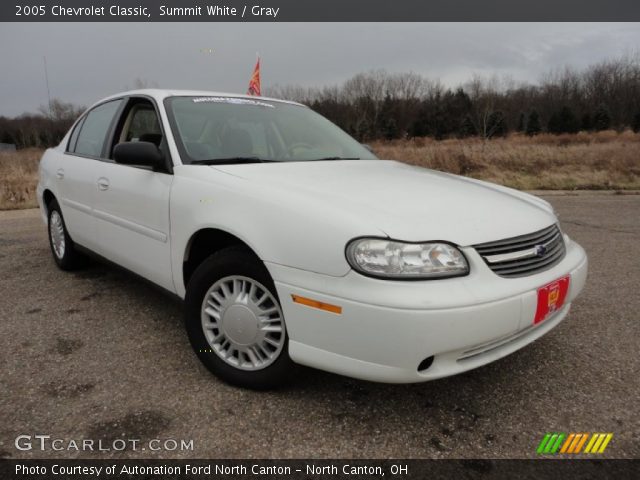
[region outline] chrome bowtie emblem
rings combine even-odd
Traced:
[[[535,245],[534,248],[535,255],[538,257],[541,257],[546,253],[547,249],[545,245]]]

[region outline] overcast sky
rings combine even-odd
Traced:
[[[359,72],[380,68],[393,72],[415,71],[452,86],[465,82],[475,73],[487,76],[508,75],[519,81],[538,82],[542,73],[569,65],[579,68],[613,57],[640,51],[640,23],[412,23],[261,23],[153,23],[149,24],[117,23],[42,23],[38,24],[0,23],[0,115],[11,116],[36,109],[47,101],[43,57],[47,59],[51,96],[74,103],[87,105],[107,95],[133,87],[136,77],[159,87],[202,89],[245,93],[258,50],[262,59],[262,88],[277,84],[316,86],[339,83]]]

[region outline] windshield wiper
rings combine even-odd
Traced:
[[[358,157],[347,157],[333,156],[329,156],[331,157],[326,157],[315,159],[314,158],[315,161],[330,160],[359,160],[362,158]]]
[[[274,162],[274,160],[270,160],[261,158],[256,156],[239,156],[237,157],[216,158],[210,159],[206,159],[192,160],[190,164],[205,165],[220,165],[242,163],[259,163]]]

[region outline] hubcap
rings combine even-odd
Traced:
[[[262,369],[268,366],[278,358],[284,345],[285,329],[282,312],[274,296],[260,283],[250,278],[241,276],[228,276],[217,281],[207,292],[203,301],[201,313],[201,322],[204,334],[211,349],[216,355],[228,364],[236,368],[249,371]]]
[[[61,216],[57,210],[55,210],[50,214],[49,224],[50,236],[53,249],[55,254],[57,258],[62,259],[64,255],[65,249],[65,243],[64,228]]]

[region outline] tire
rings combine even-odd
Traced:
[[[86,262],[86,257],[77,251],[74,243],[70,237],[58,202],[54,198],[48,205],[48,211],[47,216],[48,220],[47,225],[48,235],[50,248],[55,262],[60,269],[67,271],[74,270],[83,266]]]
[[[185,300],[185,324],[192,347],[200,360],[211,372],[229,384],[251,389],[261,390],[270,389],[283,385],[291,378],[296,368],[288,353],[288,337],[282,312],[274,283],[261,260],[246,248],[233,246],[222,250],[210,256],[196,269],[188,283]]]

